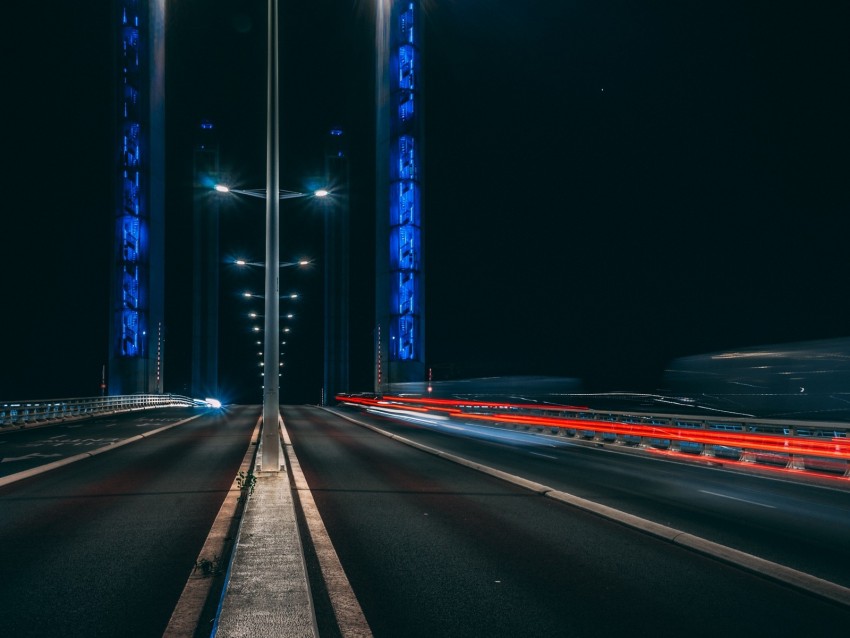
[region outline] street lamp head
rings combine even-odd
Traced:
[[[258,298],[262,299],[266,298],[262,295],[258,295],[250,292],[250,291],[246,291],[242,293],[242,297],[249,298]],[[293,293],[280,296],[280,299],[298,299],[299,297],[298,293]]]
[[[301,260],[289,262],[280,262],[279,266],[282,268],[287,267],[292,267],[296,266],[301,267],[309,265],[311,263],[310,260],[305,259],[301,259]]]
[[[220,193],[234,193],[263,199],[267,197],[266,189],[243,189],[231,188],[223,184],[216,184],[213,189]],[[326,189],[318,189],[311,193],[305,192],[282,190],[278,190],[278,195],[281,200],[285,199],[307,197],[311,196],[322,198],[329,196],[331,192]]]
[[[262,267],[266,264],[256,261],[247,261],[246,259],[238,258],[233,260],[233,264],[240,267],[250,266],[255,267]],[[281,268],[298,266],[301,267],[309,265],[313,262],[307,259],[300,259],[302,260],[287,262],[279,262],[279,267]]]
[[[252,292],[247,290],[241,294],[247,299],[253,298],[256,299],[265,299],[264,295],[256,295]],[[298,295],[297,291],[287,295],[281,295],[278,299],[298,299]]]

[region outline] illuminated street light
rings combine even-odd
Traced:
[[[252,313],[248,313],[248,316],[253,319],[256,318],[262,318],[265,316],[252,312]],[[285,315],[279,315],[281,318],[285,318],[290,319],[294,318],[294,314],[293,313],[289,313]]]
[[[220,193],[233,193],[262,199],[266,199],[267,195],[266,189],[244,189],[232,188],[223,184],[216,184],[213,189]],[[324,189],[320,189],[312,192],[305,192],[282,190],[278,190],[280,200],[297,198],[310,197],[324,198],[329,196],[330,192]]]
[[[255,294],[249,291],[242,292],[242,297],[249,298],[254,298],[265,299],[265,296],[261,295]],[[277,297],[280,299],[298,299],[300,294],[296,293],[290,293]]]
[[[266,198],[265,316],[264,359],[267,368],[279,368],[279,349],[273,340],[279,333],[279,245],[280,237],[279,200],[294,197],[304,197],[303,193],[295,193],[279,190],[279,179],[279,59],[279,13],[277,0],[268,0],[267,62],[267,95],[266,186],[265,191],[243,191],[218,185],[214,189],[221,193],[237,192],[245,195]],[[278,422],[280,418],[279,379],[272,376],[263,386],[263,409],[261,442],[262,446],[261,465],[264,472],[280,472],[280,447]]]
[[[236,259],[232,262],[238,266],[243,267],[245,266],[262,267],[266,266],[263,262],[250,261],[242,259]],[[301,259],[301,260],[290,262],[281,262],[279,265],[280,268],[297,266],[301,267],[306,266],[312,263],[311,260]]]

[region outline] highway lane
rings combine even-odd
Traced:
[[[203,413],[206,409],[196,408],[161,408],[115,414],[37,426],[31,426],[24,429],[7,427],[0,430],[0,478],[54,461],[115,444],[123,440],[149,433],[157,429]]]
[[[297,455],[339,558],[375,636],[601,636],[624,635],[680,636],[825,635],[850,622],[850,610],[705,557],[402,444],[315,408],[287,407],[283,415]]]
[[[563,437],[544,437],[534,434],[445,420],[432,421],[417,415],[402,423],[376,415],[357,415],[388,431],[546,485],[624,511],[793,568],[850,588],[850,483],[845,479],[833,480],[834,488],[670,461],[666,458],[630,453],[618,447],[578,444]]]
[[[161,636],[247,448],[260,411],[258,406],[241,406],[222,411],[208,411],[196,419],[140,441],[0,488],[0,635],[22,637]],[[148,419],[150,414],[136,414],[136,419]],[[50,437],[49,427],[41,435]]]

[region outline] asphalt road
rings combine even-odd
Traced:
[[[315,408],[289,407],[283,413],[296,452],[339,558],[375,636],[688,636],[827,636],[849,625],[850,609],[828,602],[412,448]],[[743,477],[731,474],[725,485],[699,483],[710,478],[688,474],[696,469],[572,446],[550,450],[449,434],[414,424],[391,424],[384,419],[367,417],[401,434],[516,468],[533,467],[532,477],[551,486],[554,479],[566,483],[560,488],[591,498],[602,484],[605,499],[633,504],[639,514],[674,526],[677,521],[714,519],[715,527],[737,527],[744,501],[705,494],[740,488]],[[769,520],[755,523],[744,522],[736,533],[748,537],[761,533]],[[826,545],[819,550],[838,562],[847,549]],[[840,502],[826,517],[829,522],[846,516],[846,500]],[[683,482],[689,482],[700,498],[683,497]],[[807,495],[793,491],[793,511]],[[578,465],[571,473],[559,474],[560,465]],[[727,508],[715,514],[715,500]]]
[[[17,637],[92,637],[96,636],[161,637],[246,450],[260,410],[255,406],[204,412],[199,418],[123,447],[0,488],[0,635]],[[119,417],[121,425],[92,421],[74,437],[104,440],[118,432],[138,434],[141,421],[150,420],[155,411]],[[57,436],[72,437],[66,428],[56,426],[6,435],[20,438],[14,445],[33,445],[30,450],[48,449],[34,445]],[[182,412],[182,419],[199,413],[190,409]],[[181,416],[162,412],[161,418]]]
[[[98,449],[114,445],[124,440],[143,435],[202,413],[202,409],[184,408],[162,408],[116,414],[94,418],[78,419],[65,422],[19,429],[7,428],[0,430],[0,478],[83,453],[90,453]]]
[[[370,415],[358,415],[388,431],[546,485],[814,575],[850,588],[850,480],[839,478],[819,480],[817,484],[787,480],[787,475],[763,476],[669,460],[661,457],[651,458],[611,445],[600,448],[566,439],[465,423],[457,420],[432,420],[416,415],[411,422],[400,422]]]

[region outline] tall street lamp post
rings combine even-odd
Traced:
[[[283,191],[279,189],[277,138],[277,117],[269,118],[270,138],[267,144],[269,169],[267,173],[267,187],[264,191],[260,189],[235,189],[218,183],[213,189],[221,193],[233,193],[266,199],[266,244],[264,314],[264,355],[263,366],[265,370],[278,370],[280,361],[279,346],[276,338],[279,333],[279,272],[281,267],[304,264],[304,262],[279,262],[279,200],[306,197],[327,197],[330,193],[325,190],[318,190],[311,193],[292,191]],[[267,373],[264,380],[262,444],[261,471],[280,472],[280,448],[278,439],[279,399],[279,376]],[[276,97],[269,96],[269,109],[277,110]],[[256,296],[246,292],[246,296]],[[270,87],[274,83],[269,79]],[[275,0],[269,2],[276,4]]]
[[[265,324],[264,347],[264,370],[277,372],[279,365],[279,152],[278,64],[278,0],[269,0],[268,9],[267,146],[266,215]],[[265,374],[264,388],[261,468],[265,471],[279,472],[280,460],[278,433],[279,407],[279,378],[277,374]]]
[[[279,200],[286,197],[279,189],[279,112],[278,23],[279,17],[278,0],[268,0],[267,93],[267,169],[265,197],[266,201],[266,232],[264,370],[279,370],[279,347],[277,342],[279,331]],[[262,447],[261,463],[263,471],[280,472],[280,449],[278,433],[279,407],[279,378],[276,374],[267,375],[264,384]],[[300,197],[303,193],[294,193],[289,196]],[[257,196],[249,190],[243,193]],[[323,196],[328,194],[323,191],[316,196]]]

